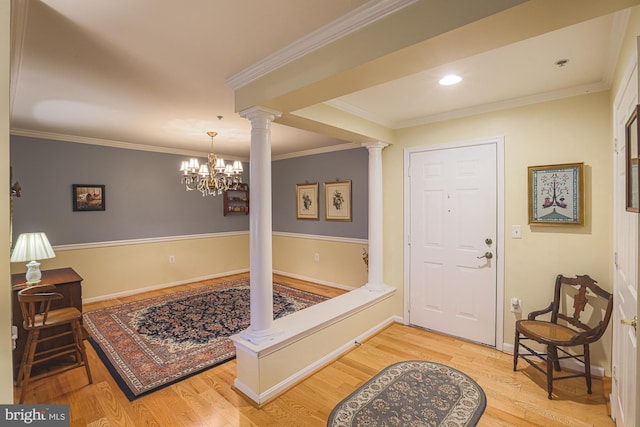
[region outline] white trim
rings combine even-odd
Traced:
[[[442,113],[429,115],[419,118],[396,122],[393,129],[399,129],[470,116],[536,104],[582,95],[589,93],[594,93],[609,90],[610,88],[606,82],[598,82],[600,83],[588,84],[530,96],[484,104],[476,106],[454,110]]]
[[[305,281],[323,285],[344,290],[351,291],[358,288],[351,286],[330,282],[315,278],[296,274],[280,270],[273,270],[273,273],[293,278]]]
[[[364,245],[368,245],[368,239],[362,239],[342,237],[333,236],[315,235],[285,232],[273,232],[273,236],[277,236],[284,237],[315,240],[329,241],[341,243],[360,244]]]
[[[67,142],[134,150],[195,157],[207,157],[208,153],[204,152],[165,147],[139,144],[79,136],[16,128],[12,128],[10,134],[14,136],[19,136]],[[341,151],[353,149],[362,148],[362,145],[357,143],[346,143],[325,147],[321,147],[312,149],[272,156],[272,161],[280,160]],[[225,156],[225,159],[248,162],[249,158],[237,156]]]
[[[495,335],[495,346],[496,350],[502,350],[504,335],[504,270],[505,266],[504,257],[505,238],[504,231],[504,177],[505,173],[504,156],[504,136],[493,136],[495,137],[482,138],[466,141],[405,148],[404,153],[403,178],[404,182],[404,269],[404,324],[409,325],[410,289],[410,243],[409,239],[410,233],[410,190],[410,177],[409,162],[410,154],[420,152],[492,144],[496,144],[496,190],[497,194],[496,243],[495,249],[496,255],[496,302]]]
[[[347,144],[342,144],[330,146],[311,149],[297,152],[294,152],[272,156],[272,161],[281,160],[292,158],[302,157],[307,156],[341,151],[353,149],[362,148],[362,145],[357,143],[345,143]]]
[[[443,121],[472,116],[492,112],[531,105],[546,102],[577,96],[589,93],[601,92],[610,89],[611,82],[604,80],[597,83],[583,85],[551,92],[544,93],[512,99],[463,108],[440,113],[431,114],[412,119],[392,122],[365,111],[344,101],[339,98],[324,102],[325,104],[342,111],[373,122],[394,130],[418,126]],[[607,78],[611,79],[611,75]]]
[[[149,238],[133,239],[113,241],[108,241],[87,243],[60,245],[54,246],[55,251],[81,250],[88,249],[94,249],[107,247],[122,246],[136,245],[169,242],[184,240],[189,240],[209,238],[216,238],[236,236],[249,234],[249,231],[235,231],[233,232],[227,232],[187,235]]]
[[[12,117],[15,102],[17,86],[19,81],[24,47],[24,41],[26,32],[29,3],[27,0],[11,0],[11,19],[10,23],[11,29],[11,50],[10,54],[11,58],[10,81],[10,117]]]
[[[107,300],[140,294],[146,292],[172,287],[185,284],[223,277],[232,275],[245,273],[249,271],[249,268],[230,271],[215,274],[191,278],[178,281],[155,285],[137,289],[109,294],[96,297],[88,298],[82,300],[83,304]]]
[[[584,372],[584,364],[581,363],[573,359],[564,359],[560,361],[561,367],[566,369],[575,371],[580,372]],[[592,364],[590,369],[592,376],[602,378],[605,376],[605,369],[599,366],[595,366]],[[514,344],[504,342],[502,352],[512,354],[514,353]],[[525,354],[532,354],[528,351],[522,351],[522,350],[518,353]]]
[[[87,137],[32,130],[16,128],[11,128],[10,135],[61,141],[117,148],[133,150],[153,152],[186,156],[207,157],[208,153],[204,152],[157,146],[148,145],[102,139]],[[225,159],[234,160],[238,160],[247,162],[250,160],[246,157],[228,156],[225,155]]]
[[[372,0],[315,31],[303,37],[245,69],[226,79],[227,85],[234,90],[238,89],[290,63],[328,45],[333,42],[365,27],[398,11],[418,1],[416,0]]]
[[[322,103],[324,104],[342,111],[370,121],[391,129],[395,129],[398,128],[396,122],[393,121],[351,104],[339,98],[335,98]]]

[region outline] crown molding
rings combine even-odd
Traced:
[[[630,9],[625,9],[614,13],[613,18],[612,30],[611,31],[603,75],[603,81],[609,86],[611,86],[624,39],[627,28],[630,15]]]
[[[11,33],[10,58],[11,63],[10,70],[10,115],[12,114],[15,100],[17,84],[19,77],[21,66],[25,35],[27,26],[28,4],[28,0],[11,0],[11,15],[10,19]]]
[[[393,129],[399,129],[417,126],[442,121],[466,117],[486,113],[531,105],[581,95],[609,90],[610,86],[605,82],[599,82],[599,83],[583,85],[551,92],[481,105],[447,112],[439,114],[430,115],[419,118],[396,122]]]
[[[344,144],[336,145],[325,147],[323,147],[296,152],[272,156],[272,161],[281,160],[312,155],[328,153],[359,148],[363,148],[362,144],[356,143],[348,143]]]
[[[294,42],[264,59],[226,79],[227,85],[236,90],[288,64],[345,36],[361,29],[400,10],[417,2],[419,0],[373,0]]]
[[[388,128],[392,128],[396,125],[394,122],[385,118],[372,113],[364,109],[357,107],[338,98],[334,99],[323,102],[323,104],[327,105],[342,111],[359,117]]]
[[[11,128],[10,135],[52,140],[110,147],[117,148],[179,155],[184,156],[203,157],[207,157],[208,153],[199,151],[188,150],[166,147],[155,146],[94,138],[56,133],[15,128]],[[225,156],[225,159],[236,160],[247,162],[248,158],[229,156]]]

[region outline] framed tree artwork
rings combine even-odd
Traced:
[[[328,221],[352,221],[351,202],[351,180],[346,181],[326,182],[324,184],[325,196],[325,219]]]
[[[296,219],[307,220],[319,220],[318,197],[318,183],[296,184]]]
[[[528,168],[529,216],[529,224],[564,225],[584,225],[584,163],[573,163],[565,164],[541,166],[533,166]]]

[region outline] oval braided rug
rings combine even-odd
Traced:
[[[384,369],[344,399],[332,411],[326,424],[331,427],[352,426],[475,426],[486,408],[486,396],[481,387],[472,379],[465,374],[453,368],[438,363],[416,360],[394,363]]]

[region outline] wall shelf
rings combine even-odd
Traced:
[[[232,214],[242,214],[249,215],[249,188],[248,184],[239,184],[236,190],[223,191],[224,204],[223,202],[223,212],[224,216]]]

